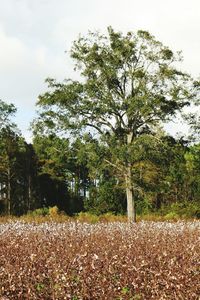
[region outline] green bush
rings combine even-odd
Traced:
[[[145,215],[150,213],[152,208],[152,203],[151,205],[150,201],[146,198],[142,199],[138,199],[138,201],[136,201],[136,213],[139,215]]]
[[[90,212],[93,214],[99,215],[104,214],[110,212],[114,214],[122,214],[126,212],[126,197],[123,191],[117,184],[115,180],[111,179],[108,178],[108,179],[101,182],[100,183],[98,187],[91,187],[89,191],[89,198],[84,201],[84,208],[85,210]]]
[[[186,201],[184,202],[179,202],[171,203],[173,204],[166,206],[164,206],[157,212],[161,215],[166,217],[167,218],[171,216],[169,215],[173,216],[173,215],[180,218],[200,218],[200,204],[196,202],[190,202]]]
[[[99,221],[99,217],[97,215],[89,213],[90,212],[79,212],[81,213],[77,214],[76,219],[81,222],[93,223],[91,224],[93,224],[98,222]]]
[[[32,216],[35,217],[40,216],[44,216],[49,215],[49,208],[45,207],[41,208],[39,208],[33,211],[31,211],[27,214]]]
[[[174,212],[170,212],[164,216],[164,220],[167,220],[165,221],[170,220],[178,220],[179,219],[179,215],[176,213]]]
[[[39,208],[33,211],[29,211],[28,214],[30,216],[36,217],[39,216],[49,216],[53,217],[56,216],[60,213],[58,207],[56,206],[52,207],[47,207]]]
[[[180,216],[188,218],[198,218],[198,217],[200,213],[200,204],[199,204],[195,202],[183,202],[181,203],[173,203],[171,206],[171,210],[176,213]]]

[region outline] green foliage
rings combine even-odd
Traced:
[[[127,295],[125,294],[129,294],[130,290],[128,287],[123,287],[121,292],[123,293],[121,294]]]
[[[73,214],[79,212],[83,209],[83,196],[85,197],[86,190],[88,185],[88,179],[87,156],[84,152],[85,146],[82,140],[78,138],[70,144],[69,138],[59,137],[54,134],[45,136],[43,135],[36,135],[34,139],[34,145],[39,161],[40,172],[39,181],[41,192],[41,205],[50,206],[58,205],[59,209],[63,210],[69,214]]]
[[[75,216],[75,219],[79,221],[79,222],[83,222],[90,223],[94,224],[98,222],[126,222],[127,220],[126,216],[124,215],[115,215],[111,213],[111,212],[99,215],[93,214],[95,213],[87,212],[81,212]]]
[[[115,179],[106,177],[102,180],[100,180],[97,186],[92,186],[89,190],[89,197],[85,199],[84,204],[84,209],[98,215],[103,214],[109,212],[111,212],[115,214],[120,214],[125,213],[126,203],[125,195],[121,187],[117,184]]]
[[[167,206],[163,206],[161,210],[160,209],[160,214],[165,216],[166,219],[170,219],[187,218],[200,218],[200,203],[198,202],[192,202],[186,201],[184,202],[178,202],[172,203],[172,204]]]
[[[57,179],[61,179],[65,178],[66,169],[67,169],[68,156],[70,155],[69,151],[69,143],[68,139],[59,137],[54,134],[53,134],[46,136],[37,134],[34,138],[33,142],[35,151],[39,158],[40,170],[40,174],[48,174],[53,178]]]
[[[60,213],[60,212],[57,206],[53,206],[55,207],[44,207],[36,209],[32,211],[28,212],[28,215],[35,217],[40,216],[47,216],[54,217],[59,215]]]
[[[6,127],[1,129],[0,134],[0,184],[3,185],[4,200],[5,204],[2,208],[3,211],[8,214],[16,214],[18,215],[24,213],[28,210],[34,208],[34,204],[32,203],[36,201],[36,194],[37,184],[36,180],[37,172],[37,168],[35,158],[35,154],[33,148],[27,144],[15,128],[10,127]]]
[[[96,215],[92,214],[88,212],[80,212],[76,217],[77,220],[81,222],[86,222],[94,224],[98,222],[99,221],[99,217]]]
[[[170,120],[175,114],[192,101],[197,95],[192,78],[187,74],[180,71],[176,68],[176,62],[181,60],[180,55],[175,53],[158,41],[149,32],[140,30],[136,33],[130,32],[124,35],[120,32],[114,31],[112,27],[108,27],[107,35],[103,35],[99,33],[90,33],[85,37],[81,37],[72,44],[71,55],[75,62],[75,66],[84,80],[79,81],[67,80],[63,83],[58,83],[53,79],[48,79],[48,91],[39,97],[38,105],[42,108],[41,114],[35,124],[35,128],[50,132],[58,130],[82,134],[86,132],[90,134],[97,134],[99,142],[106,148],[101,158],[102,164],[114,172],[117,179],[123,182],[123,187],[127,194],[128,207],[133,207],[134,191],[142,188],[137,164],[152,159],[145,154],[152,152],[151,142],[156,143],[156,129],[160,123]],[[106,192],[99,188],[97,202],[103,203],[101,198],[105,198]],[[96,160],[92,146],[89,157]],[[107,209],[105,205],[100,211]]]
[[[36,285],[36,289],[38,292],[42,292],[42,291],[45,287],[45,285],[41,283],[39,283]]]
[[[110,212],[103,214],[99,216],[99,221],[104,222],[126,222],[127,220],[126,215],[117,214],[117,215]]]
[[[190,202],[183,202],[179,203],[173,203],[171,206],[172,211],[176,213],[180,216],[184,217],[188,217],[193,218],[191,217],[199,218],[200,214],[200,203]]]
[[[152,204],[148,198],[141,198],[143,199],[138,199],[138,201],[136,201],[136,211],[138,215],[145,215],[151,213],[152,209]]]
[[[41,216],[45,216],[49,215],[49,208],[45,207],[41,208],[39,208],[30,212],[29,211],[29,215],[33,216],[34,217]]]
[[[0,131],[3,128],[17,126],[11,122],[11,117],[15,114],[17,110],[14,104],[8,104],[0,99]]]
[[[168,213],[164,216],[164,219],[170,221],[171,220],[175,221],[179,219],[180,218],[178,214],[176,212],[172,211]]]
[[[80,219],[89,218],[94,223],[98,219],[92,215],[102,215],[104,220],[114,219],[114,215],[124,214],[126,205],[125,192],[129,197],[129,201],[139,214],[146,217],[149,213],[158,211],[167,219],[176,219],[180,217],[199,218],[200,172],[200,146],[197,142],[191,146],[182,139],[176,140],[163,132],[162,123],[171,119],[185,106],[194,101],[199,105],[199,81],[194,81],[188,74],[178,70],[176,62],[181,60],[180,56],[158,41],[147,31],[130,32],[123,34],[109,27],[106,35],[91,32],[85,37],[81,37],[72,44],[71,55],[75,62],[75,67],[82,77],[80,81],[67,80],[60,84],[53,79],[47,79],[48,91],[39,97],[40,115],[34,123],[34,138],[33,145],[27,144],[12,121],[16,109],[14,105],[0,101],[0,214],[22,215],[31,210],[34,216],[57,218],[61,209],[72,216],[86,209],[87,213],[80,214]],[[191,114],[188,119],[193,129],[193,134],[198,142],[199,132],[199,117]],[[51,207],[39,209],[34,209],[38,207]]]

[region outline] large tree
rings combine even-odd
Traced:
[[[34,191],[36,185],[34,181],[36,177],[36,164],[34,161],[34,152],[31,145],[27,145],[24,139],[21,135],[17,126],[12,120],[12,118],[16,112],[16,108],[13,104],[9,104],[1,100],[0,101],[0,201],[2,210],[8,214],[14,213],[19,214],[25,212],[33,206],[29,205],[35,200],[33,199]]]
[[[11,209],[11,180],[12,176],[11,171],[11,166],[14,162],[15,160],[14,156],[9,154],[16,152],[15,151],[15,147],[13,143],[11,147],[10,148],[11,142],[16,135],[17,128],[15,124],[11,121],[13,115],[15,114],[16,110],[15,106],[12,104],[8,104],[0,99],[0,193],[4,195],[4,196],[0,195],[0,199],[4,198],[6,194],[6,205],[7,213],[9,213],[10,215]]]
[[[137,154],[134,149],[140,150],[140,140],[142,145],[145,136],[149,135],[153,138],[156,126],[161,122],[169,120],[196,96],[192,85],[190,76],[176,68],[176,63],[181,60],[180,53],[174,53],[146,31],[140,31],[136,33],[128,32],[125,36],[109,27],[106,35],[98,33],[90,33],[85,37],[81,37],[72,45],[71,55],[75,62],[75,69],[81,73],[80,81],[68,80],[63,83],[58,83],[52,79],[48,79],[49,90],[39,97],[38,103],[43,109],[37,124],[41,122],[51,128],[55,127],[64,130],[74,130],[81,129],[90,130],[91,134],[98,133],[99,139],[102,143],[106,144],[109,150],[107,156],[104,161],[116,170],[116,175],[123,179],[127,197],[127,210],[129,220],[135,220],[135,212],[134,193],[139,188],[133,179],[134,165],[137,159],[133,153]]]

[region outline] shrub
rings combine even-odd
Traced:
[[[142,199],[138,199],[138,201],[136,201],[136,211],[138,215],[144,215],[148,214],[151,210],[152,209],[152,205],[150,201],[146,198]]]
[[[99,217],[96,215],[92,214],[88,212],[79,212],[81,213],[77,214],[76,219],[81,222],[93,223],[92,224],[99,222],[97,221],[99,221]]]
[[[174,220],[175,221],[179,219],[179,215],[176,214],[178,213],[176,213],[172,211],[173,212],[170,212],[164,216],[164,219],[167,220]]]
[[[127,220],[127,216],[125,215],[115,215],[111,212],[109,212],[104,214],[103,214],[99,216],[99,221],[104,222],[126,222]]]
[[[176,214],[181,217],[186,218],[198,218],[198,217],[200,214],[200,205],[198,203],[194,202],[182,202],[178,203],[173,203],[170,207],[170,212],[172,212]]]
[[[89,198],[84,201],[84,208],[85,210],[90,212],[93,214],[99,215],[104,214],[108,212],[113,212],[113,214],[123,214],[126,210],[126,197],[122,189],[117,185],[116,180],[108,178],[107,178],[103,180],[105,181],[100,182],[98,187],[91,187],[89,191]]]
[[[45,216],[49,214],[49,208],[45,207],[41,208],[39,208],[35,210],[28,213],[28,215],[30,215],[34,217],[39,216]]]
[[[49,207],[49,214],[51,217],[58,216],[60,212],[59,211],[58,207],[56,206],[52,207]]]

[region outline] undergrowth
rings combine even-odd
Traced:
[[[67,216],[64,212],[59,210],[57,206],[52,207],[47,207],[39,208],[26,214],[19,217],[13,216],[0,216],[0,223],[3,223],[17,220],[27,222],[41,223],[46,222],[52,222],[52,221],[60,223],[65,222],[71,220],[78,221],[84,223],[84,222],[94,224],[98,222],[127,222],[127,216],[125,215],[115,214],[111,212],[99,215],[94,214],[90,212],[81,212],[73,216]],[[184,203],[174,203],[167,206],[163,206],[160,210],[156,211],[151,211],[137,214],[137,221],[143,221],[141,220],[152,221],[172,221],[187,220],[200,219],[200,205],[197,203],[190,202],[192,203],[182,202]]]

